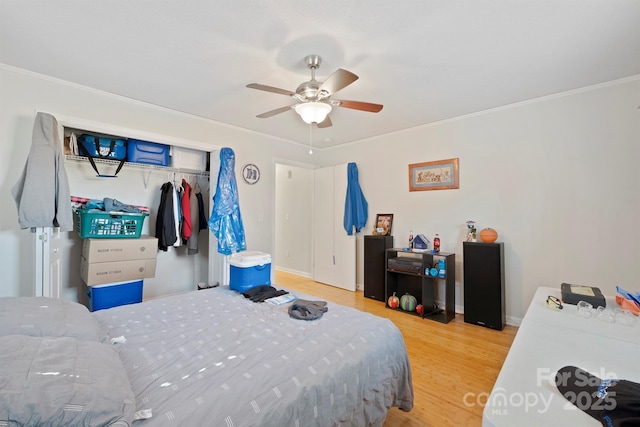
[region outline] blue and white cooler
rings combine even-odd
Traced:
[[[229,258],[230,270],[230,278],[229,285],[230,289],[242,293],[254,287],[262,285],[270,285],[271,267],[271,258],[270,254],[254,251],[245,251],[232,254]]]

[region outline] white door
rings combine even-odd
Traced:
[[[347,164],[317,169],[314,172],[314,227],[313,238],[314,242],[313,257],[313,280],[320,282],[353,291],[356,291],[356,241],[355,234],[350,236],[344,231],[343,222],[347,184]]]

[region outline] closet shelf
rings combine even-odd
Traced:
[[[205,171],[190,169],[178,168],[131,162],[125,162],[124,166],[128,168],[130,167],[152,171],[155,170],[160,171],[180,173],[209,177],[209,172]],[[65,161],[83,162],[90,163],[87,157],[75,155],[65,155]],[[120,160],[103,159],[94,158],[95,163],[99,164],[120,165]]]

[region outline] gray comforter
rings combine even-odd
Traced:
[[[108,329],[111,337],[125,336],[126,342],[116,345],[135,394],[137,409],[151,409],[151,419],[135,422],[140,426],[178,426],[277,427],[382,426],[389,407],[395,406],[407,411],[413,407],[413,391],[410,367],[403,336],[389,320],[331,303],[322,318],[313,321],[293,320],[286,311],[291,303],[276,306],[266,303],[253,303],[234,291],[222,287],[163,298],[92,313]],[[299,298],[318,299],[300,293]]]

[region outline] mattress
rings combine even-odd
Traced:
[[[403,337],[397,327],[389,320],[329,302],[327,312],[319,319],[311,321],[292,319],[287,311],[290,304],[275,306],[268,303],[254,303],[225,286],[151,300],[138,304],[117,307],[92,313],[112,338],[125,337],[115,344],[130,381],[138,410],[150,410],[152,417],[138,423],[142,427],[186,426],[269,427],[302,426],[382,426],[389,407],[397,407],[408,412],[413,406],[413,389],[410,365]],[[300,298],[318,300],[312,296],[291,292]]]
[[[601,378],[618,378],[640,383],[640,369],[638,365],[638,355],[640,351],[640,336],[637,324],[627,325],[620,322],[611,323],[593,318],[588,319],[578,316],[576,306],[565,304],[562,310],[555,311],[548,308],[546,302],[548,296],[562,297],[560,288],[540,287],[536,292],[524,317],[490,395],[476,398],[485,402],[482,426],[490,427],[585,426],[601,426],[602,424],[578,408],[592,405],[601,409],[609,409],[616,392],[596,404],[589,393],[578,391],[573,394],[577,407],[559,391],[556,385],[556,372],[566,366],[577,366]],[[607,308],[614,311],[618,307],[613,298],[607,298]],[[468,402],[475,401],[473,395]]]

